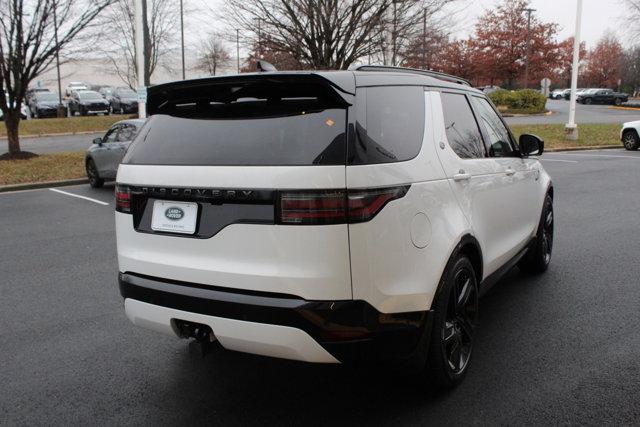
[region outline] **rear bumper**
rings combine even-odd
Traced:
[[[134,324],[174,335],[173,318],[209,325],[224,348],[275,357],[321,363],[327,363],[408,359],[413,355],[420,341],[430,329],[431,311],[388,314],[380,313],[364,301],[351,300],[337,301],[309,301],[290,295],[234,290],[190,283],[171,281],[128,273],[119,273],[120,292],[125,299],[126,313]]]

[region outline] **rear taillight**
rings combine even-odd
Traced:
[[[131,214],[131,194],[129,186],[124,185],[116,184],[115,190],[116,208],[117,213],[118,212]]]
[[[280,224],[320,225],[365,222],[372,219],[388,202],[402,197],[407,193],[409,186],[403,186],[379,189],[337,190],[320,190],[284,192],[280,193],[278,217]]]
[[[401,186],[381,189],[359,190],[350,190],[348,193],[348,211],[349,223],[356,223],[369,221],[389,202],[403,197],[407,192],[410,186]]]

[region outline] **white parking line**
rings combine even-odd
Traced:
[[[102,205],[108,206],[110,204],[105,202],[91,198],[67,192],[53,188],[49,188],[49,190],[55,192],[73,197],[74,197],[87,200]]]
[[[569,160],[553,159],[543,158],[539,160],[545,161],[556,162],[573,163],[578,163],[578,161]]]

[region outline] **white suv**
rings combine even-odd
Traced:
[[[136,325],[238,351],[317,363],[393,360],[416,364],[432,383],[451,388],[462,380],[469,364],[478,317],[478,295],[516,264],[530,272],[544,272],[550,261],[553,236],[553,190],[550,179],[535,156],[543,153],[543,141],[532,135],[521,136],[519,144],[485,95],[458,78],[429,72],[368,66],[349,71],[325,72],[270,72],[175,82],[149,88],[148,98],[150,117],[134,141],[117,173],[116,222],[120,288],[128,318]]]

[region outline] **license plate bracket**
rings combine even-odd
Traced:
[[[193,202],[182,202],[162,200],[154,200],[151,226],[152,230],[162,232],[184,234],[195,234],[198,215],[198,204]]]

